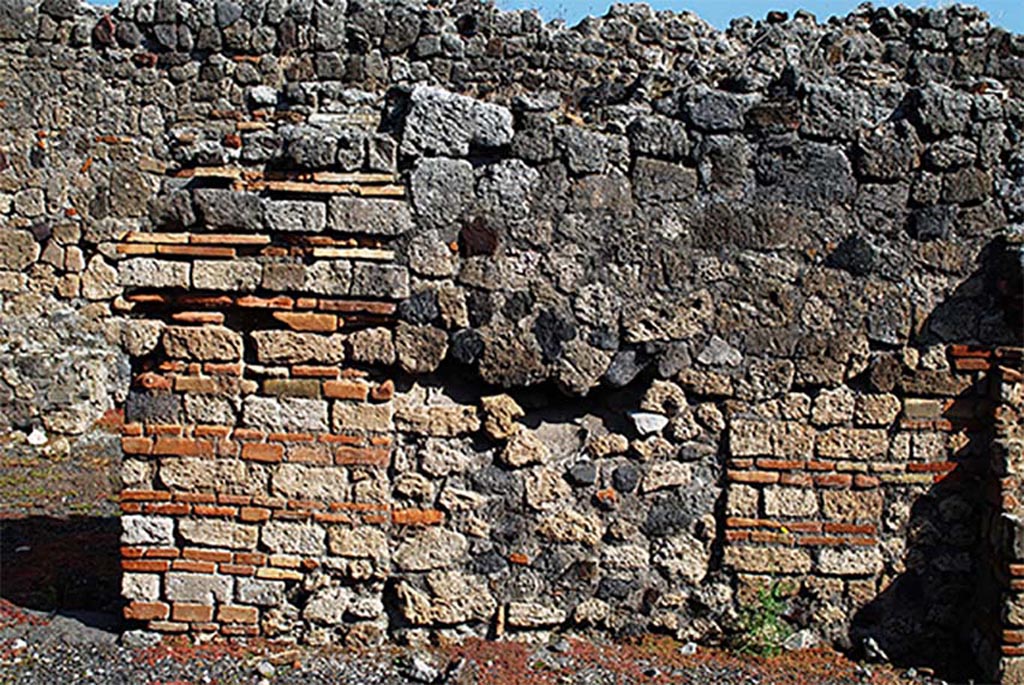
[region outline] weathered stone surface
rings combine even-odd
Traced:
[[[506,394],[481,397],[480,403],[483,416],[483,429],[493,440],[505,440],[517,433],[521,428],[517,421],[525,415],[523,410],[513,398]]]
[[[710,551],[709,547],[691,535],[685,532],[670,537],[659,539],[652,549],[652,562],[661,570],[674,580],[679,580],[693,584],[699,584],[707,574],[710,557]]]
[[[167,517],[132,515],[126,515],[121,518],[121,543],[125,545],[172,545],[174,541],[174,520]]]
[[[350,431],[389,432],[393,427],[393,407],[391,403],[377,404],[368,404],[357,402],[347,402],[339,401],[334,403],[332,414],[332,425],[336,432]]]
[[[809,552],[803,549],[780,547],[756,546],[728,546],[725,551],[724,563],[740,571],[759,573],[805,573],[811,570],[813,562]]]
[[[338,586],[333,586],[319,590],[310,596],[303,610],[303,618],[316,623],[327,625],[341,625],[345,614],[353,597],[351,589]]]
[[[247,426],[270,432],[325,432],[329,430],[328,413],[328,403],[322,400],[290,397],[277,398],[256,396],[249,396],[243,401],[242,423]]]
[[[406,582],[400,582],[396,588],[403,616],[413,625],[450,625],[472,621],[488,621],[494,613],[495,603],[483,579],[453,571],[435,571],[426,575],[427,593]]]
[[[352,265],[348,261],[336,260],[319,260],[308,266],[303,268],[303,281],[301,289],[319,295],[346,295],[350,293],[352,286]]]
[[[216,486],[226,491],[251,494],[265,490],[265,479],[258,474],[250,473],[245,464],[236,460],[196,458],[192,457],[178,457],[161,461],[159,471],[161,481],[170,488],[188,491],[209,490]]]
[[[835,490],[822,492],[822,513],[829,519],[851,523],[867,521],[872,522],[879,521],[882,515],[883,495],[880,490],[852,491]]]
[[[205,226],[210,230],[262,231],[265,226],[265,210],[264,201],[257,195],[218,189],[197,189],[194,193],[195,206]]]
[[[353,266],[350,292],[352,296],[361,297],[400,299],[410,296],[408,271],[402,266],[382,264],[364,263],[357,263]]]
[[[274,200],[266,204],[266,219],[268,228],[273,231],[317,233],[324,230],[326,223],[327,212],[326,204],[321,202],[294,200]]]
[[[162,288],[188,288],[190,284],[190,264],[185,262],[176,262],[146,258],[131,258],[118,263],[118,280],[122,286],[131,287]]]
[[[240,360],[243,350],[242,335],[222,326],[209,325],[200,327],[169,326],[164,329],[162,341],[165,352],[172,358],[225,361]]]
[[[429,373],[436,369],[444,358],[448,348],[448,338],[444,331],[428,325],[414,326],[401,322],[395,331],[394,344],[398,361],[404,371],[408,373]]]
[[[516,628],[535,629],[560,625],[565,622],[567,615],[564,609],[546,606],[535,602],[510,602],[506,610],[506,621],[509,626]]]
[[[255,549],[259,533],[259,529],[255,526],[220,520],[209,520],[187,519],[181,521],[179,525],[179,533],[185,541],[191,544],[204,546],[246,550]]]
[[[275,470],[271,480],[273,495],[298,500],[326,502],[341,502],[348,501],[350,497],[350,488],[347,470],[339,468],[314,466],[301,464],[282,464]]]
[[[259,263],[234,260],[199,260],[192,263],[192,280],[194,288],[221,291],[254,291],[262,280],[262,267]]]
[[[424,571],[448,568],[458,565],[468,550],[468,543],[464,536],[456,532],[440,527],[433,527],[414,533],[397,548],[392,558],[396,567],[405,571]]]
[[[401,151],[412,154],[418,151],[444,156],[466,156],[472,147],[492,148],[507,144],[513,139],[513,120],[511,112],[500,106],[485,103],[433,87],[421,86],[414,89],[410,99],[411,106],[406,122]]]
[[[816,493],[812,490],[793,487],[769,487],[764,490],[764,504],[765,512],[768,516],[797,517],[808,518],[818,515],[818,503]]]
[[[670,461],[652,463],[643,478],[642,489],[645,494],[668,488],[676,487],[689,484],[692,479],[692,468],[691,464]]]
[[[284,602],[286,585],[284,581],[240,577],[236,582],[236,592],[238,601],[245,604],[270,607],[279,605]]]
[[[551,468],[537,467],[527,472],[524,477],[526,492],[526,504],[536,510],[543,511],[555,509],[571,498],[572,494],[571,488],[562,476],[561,471]]]
[[[351,333],[348,338],[352,361],[369,364],[380,365],[389,365],[395,362],[396,355],[392,332],[385,328],[368,328]]]
[[[468,161],[443,158],[429,158],[420,160],[410,177],[410,184],[413,204],[419,221],[430,227],[447,228],[462,216],[463,212],[470,207],[473,197],[474,178],[472,165]],[[449,256],[451,254],[439,234],[429,234]],[[424,260],[421,266],[433,271],[429,261]],[[445,275],[435,273],[431,275]]]
[[[228,603],[232,600],[234,578],[229,576],[189,573],[171,572],[166,574],[164,581],[165,594],[170,601],[185,602],[212,605],[218,602]]]
[[[401,235],[412,229],[412,215],[407,204],[399,201],[341,197],[334,197],[330,200],[327,225],[330,229],[347,233],[389,236]]]
[[[846,549],[834,548],[825,548],[821,550],[818,562],[818,569],[823,573],[831,575],[843,575],[847,576],[870,575],[878,573],[882,570],[883,562],[880,550],[872,547]]]
[[[525,431],[512,435],[500,453],[501,462],[509,466],[515,468],[531,465],[544,463],[550,458],[550,450],[533,432]]]
[[[832,428],[818,435],[816,442],[817,453],[821,456],[846,459],[863,460],[869,460],[885,456],[888,449],[888,436],[885,430],[865,428],[861,429],[839,428]]]
[[[143,601],[156,601],[160,599],[161,578],[159,574],[151,573],[123,573],[121,583],[121,596],[128,600]]]
[[[328,547],[331,554],[349,558],[359,558],[382,562],[389,558],[389,549],[388,538],[384,531],[366,526],[354,528],[336,526],[328,529]]]
[[[91,300],[103,300],[110,299],[120,294],[122,289],[119,282],[118,271],[112,266],[100,255],[95,255],[89,261],[82,275],[81,284],[81,291],[84,298]]]
[[[263,524],[260,530],[260,539],[262,546],[275,553],[297,554],[316,557],[323,555],[326,549],[325,541],[326,537],[326,531],[322,526],[306,521],[301,522],[285,521],[271,521]]]
[[[274,331],[256,331],[250,334],[256,346],[257,360],[266,363],[317,363],[336,364],[345,360],[345,335],[339,334],[326,336],[309,333],[272,330]]]
[[[604,526],[599,517],[594,514],[584,514],[570,509],[565,510],[543,517],[537,528],[537,533],[542,537],[553,542],[562,543],[578,542],[591,546],[597,545],[604,533]]]

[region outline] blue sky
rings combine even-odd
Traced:
[[[846,15],[860,4],[860,0],[806,0],[802,2],[792,2],[785,0],[649,0],[647,4],[656,9],[691,10],[716,27],[726,28],[732,18],[742,16],[763,18],[769,10],[780,10],[792,12],[798,9],[805,9],[817,15],[819,22],[825,21],[831,15]],[[538,9],[545,19],[563,18],[571,26],[587,15],[603,15],[611,4],[606,0],[497,0],[499,6],[505,9]],[[1024,33],[1024,0],[977,0],[973,3],[988,12],[993,22],[1017,33]],[[902,3],[911,6],[953,4],[939,0],[924,2],[920,0],[906,0]],[[876,1],[875,6],[893,5],[898,3]]]

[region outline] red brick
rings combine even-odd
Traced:
[[[907,471],[910,473],[942,473],[954,470],[958,465],[953,462],[936,462],[934,463],[911,463],[907,464]]]
[[[167,515],[174,516],[181,516],[188,515],[190,509],[190,505],[186,503],[176,502],[169,502],[167,503],[160,503],[146,504],[143,509],[146,513]]]
[[[171,616],[173,621],[196,622],[206,622],[211,620],[213,615],[213,607],[208,605],[189,603],[173,603]]]
[[[326,314],[306,312],[274,312],[272,316],[292,330],[306,332],[322,332],[329,333],[335,331],[338,327],[338,317],[333,314]]]
[[[153,452],[154,455],[196,456],[213,457],[213,443],[207,440],[201,440],[177,437],[158,437]]]
[[[292,376],[298,378],[337,378],[340,370],[336,367],[328,366],[302,365],[292,366],[291,373]]]
[[[773,470],[798,470],[803,469],[805,465],[805,461],[793,460],[761,459],[756,459],[757,468]]]
[[[727,478],[730,482],[743,483],[767,484],[779,482],[780,474],[769,472],[728,470],[727,474]]]
[[[183,571],[204,574],[212,574],[216,572],[216,565],[210,562],[187,560],[176,560],[172,562],[172,569],[176,571]]]
[[[157,253],[163,255],[200,257],[221,258],[233,258],[237,255],[235,248],[225,247],[189,245],[157,245]]]
[[[254,575],[256,570],[254,566],[248,565],[226,564],[220,564],[219,568],[219,572],[230,575],[250,576]]]
[[[234,517],[238,515],[238,507],[206,505],[195,505],[193,508],[193,513],[198,516],[223,517]]]
[[[121,560],[121,567],[123,571],[140,572],[156,572],[161,573],[167,571],[171,563],[165,560]]]
[[[330,380],[323,383],[323,391],[325,396],[330,398],[337,399],[357,400],[362,401],[367,399],[369,392],[369,386],[363,382],[347,380]]]
[[[810,474],[801,472],[801,473],[781,473],[779,482],[781,485],[805,487],[811,487],[813,483],[813,479]]]
[[[725,523],[727,528],[777,528],[781,525],[776,521],[766,519],[762,519],[739,517],[727,517]]]
[[[197,425],[193,432],[196,437],[209,437],[226,438],[231,434],[232,428],[231,426],[208,425]]]
[[[124,608],[124,618],[131,620],[140,620],[147,621],[152,620],[165,619],[169,616],[170,608],[166,603],[156,602],[131,602]]]
[[[184,311],[182,312],[176,312],[172,314],[172,320],[176,322],[190,324],[222,324],[225,319],[225,315],[221,312],[210,312]]]
[[[790,532],[804,533],[819,532],[822,530],[822,523],[815,521],[801,521],[799,522],[790,522],[783,524]]]
[[[254,607],[227,605],[223,605],[218,608],[217,617],[218,621],[230,623],[255,624],[258,620],[258,610]]]
[[[331,457],[328,451],[323,448],[303,446],[292,446],[287,449],[286,456],[286,460],[290,462],[301,463],[314,463],[327,464],[331,463]]]
[[[172,388],[172,382],[170,378],[163,375],[149,372],[136,375],[135,382],[138,386],[151,391],[158,390],[170,391]]]
[[[267,298],[248,295],[237,298],[235,303],[238,307],[247,308],[282,309],[289,310],[294,307],[294,300],[286,296],[279,296],[271,298]]]
[[[990,361],[986,359],[976,358],[958,358],[954,360],[954,369],[961,371],[988,371],[991,367]]]
[[[805,463],[805,468],[810,471],[831,471],[835,469],[835,462],[812,460]]]
[[[123,436],[137,437],[143,435],[143,426],[139,423],[130,423],[121,425],[121,432]]]
[[[438,525],[443,521],[444,517],[443,513],[439,510],[427,509],[400,509],[392,512],[392,522],[398,525]]]
[[[261,522],[269,520],[271,513],[270,509],[258,507],[242,507],[239,511],[240,520],[244,522]]]
[[[529,558],[526,554],[520,553],[512,553],[508,555],[508,560],[511,564],[518,565],[528,565],[530,562]]]
[[[179,551],[177,548],[165,547],[159,547],[155,548],[146,548],[144,555],[145,558],[161,559],[176,559],[179,555]]]
[[[284,446],[280,444],[248,443],[242,446],[241,457],[247,460],[269,463],[274,463],[282,461],[284,454]]]
[[[279,442],[312,442],[316,439],[314,435],[307,433],[270,433],[267,437],[268,441]]]
[[[390,315],[394,313],[396,306],[392,303],[369,301],[345,300],[320,300],[319,304],[319,308],[325,311],[329,311],[345,313],[367,313],[381,315]]]
[[[120,502],[120,508],[123,513],[142,513],[142,504],[133,502]]]
[[[825,532],[839,534],[856,534],[875,535],[877,526],[869,524],[830,523],[825,523],[824,528]]]
[[[862,489],[869,489],[878,487],[881,485],[881,481],[877,477],[860,474],[855,475],[853,484],[855,488]]]
[[[726,541],[733,542],[739,542],[748,541],[750,538],[750,531],[731,530],[727,530],[724,534]]]
[[[228,636],[236,636],[253,637],[259,634],[259,630],[256,625],[238,624],[221,625],[220,630],[221,634]]]
[[[1009,570],[1012,576],[1024,576],[1024,564],[1009,564]]]
[[[214,562],[230,562],[232,559],[232,553],[227,551],[210,550],[193,548],[186,548],[183,552],[183,556],[187,559],[199,561]]]
[[[964,344],[953,344],[949,346],[949,356],[959,357],[988,358],[992,356],[992,349]]]
[[[1000,649],[1001,649],[1001,653],[1005,656],[1024,656],[1024,646],[1014,645],[1002,645]]]
[[[351,517],[346,514],[338,513],[314,512],[312,516],[314,521],[324,523],[334,524],[341,523],[351,523],[352,521]]]
[[[171,498],[171,493],[166,491],[144,490],[125,490],[120,493],[120,501],[161,502],[169,501]]]
[[[262,553],[242,552],[238,552],[234,554],[234,563],[239,564],[262,566],[266,564],[267,559],[266,555]]]
[[[252,497],[247,495],[236,495],[225,493],[219,493],[217,496],[217,504],[227,505],[244,506],[250,504]]]
[[[387,380],[371,390],[370,397],[372,401],[379,402],[385,402],[391,400],[394,395],[395,386],[392,380]]]
[[[242,376],[242,366],[238,363],[223,363],[205,362],[203,365],[204,372],[211,375],[226,376]]]
[[[335,454],[335,463],[339,465],[353,466],[356,465],[385,467],[389,465],[390,461],[390,451],[386,449],[372,448],[339,447]]]
[[[150,438],[136,437],[123,437],[121,441],[122,449],[125,454],[134,454],[147,455],[152,452],[153,442]]]
[[[176,424],[147,424],[145,427],[147,435],[166,436],[182,436],[184,433],[184,427]]]
[[[853,480],[852,476],[848,474],[823,474],[814,476],[815,485],[819,487],[851,487]]]
[[[211,504],[216,502],[216,495],[209,493],[195,493],[179,492],[174,494],[174,500],[196,504]]]
[[[121,546],[120,550],[120,554],[123,559],[138,559],[143,557],[145,553],[145,549],[140,547]]]

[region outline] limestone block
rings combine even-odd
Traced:
[[[122,575],[121,590],[121,596],[128,600],[139,601],[156,601],[160,599],[161,575],[153,573],[133,573],[127,572]]]
[[[813,561],[808,550],[788,547],[731,545],[726,547],[724,563],[740,571],[769,574],[784,573],[806,573],[812,569]]]
[[[286,585],[284,581],[241,577],[237,579],[236,593],[238,601],[244,604],[260,606],[278,606],[284,602]]]
[[[178,288],[187,289],[190,285],[191,265],[187,262],[177,262],[140,257],[123,260],[118,265],[118,280],[122,286],[131,287],[162,288]]]
[[[326,206],[324,202],[293,200],[272,200],[267,203],[266,209],[267,225],[271,231],[318,233],[323,231],[326,224]]]
[[[221,291],[253,291],[259,286],[262,276],[262,266],[257,262],[238,259],[230,260],[197,260],[192,263],[192,278],[193,286],[198,289]]]
[[[408,204],[399,200],[340,197],[331,197],[327,222],[330,229],[346,233],[366,234],[388,236],[401,235],[412,228],[412,215]]]
[[[335,467],[325,467],[286,463],[278,466],[272,477],[272,490],[274,495],[293,499],[327,502],[340,502],[349,501],[351,493],[346,469]]]
[[[769,516],[798,517],[815,517],[818,512],[818,505],[817,496],[814,490],[797,487],[770,487],[765,489],[764,496],[765,514]]]
[[[176,572],[169,572],[164,577],[165,593],[167,599],[176,602],[187,602],[211,605],[218,603],[230,603],[233,597],[233,578],[229,576]]]
[[[326,336],[313,333],[303,333],[278,330],[254,331],[251,336],[256,345],[257,357],[260,362],[269,363],[297,364],[302,363],[327,364],[338,364],[345,360],[345,335],[339,334]]]
[[[393,427],[393,407],[392,403],[371,404],[359,402],[337,401],[333,403],[332,419],[335,432],[350,431],[385,432],[391,431]]]
[[[433,527],[416,532],[400,544],[393,557],[394,566],[405,571],[423,571],[447,568],[458,565],[463,559],[468,549],[467,539],[459,533],[440,527]]]
[[[387,560],[389,556],[388,538],[383,530],[366,526],[351,528],[336,525],[328,530],[328,547],[331,554],[349,558],[369,559],[379,563]]]
[[[261,544],[273,553],[297,554],[316,557],[324,555],[326,548],[325,544],[326,532],[323,527],[315,523],[307,521],[271,521],[263,524],[260,533]]]
[[[186,542],[196,545],[234,549],[250,550],[256,547],[258,532],[257,526],[215,519],[182,519],[179,524],[179,533]]]
[[[514,468],[537,464],[542,464],[549,460],[551,454],[546,444],[536,436],[534,432],[523,431],[512,436],[500,453],[500,458],[503,463]]]
[[[121,537],[121,543],[125,545],[174,545],[174,520],[168,517],[133,515],[126,515],[121,517],[122,532]]]
[[[565,622],[567,615],[564,609],[551,607],[535,602],[510,602],[507,607],[506,614],[506,622],[508,626],[515,628],[536,629],[556,626]]]
[[[328,413],[328,404],[325,400],[290,397],[275,397],[247,396],[243,404],[243,425],[269,432],[329,432]]]
[[[818,455],[824,457],[865,461],[883,458],[888,449],[888,435],[884,429],[835,427],[819,434],[816,443]]]
[[[200,360],[233,361],[241,358],[243,351],[242,335],[223,326],[208,325],[199,327],[179,326],[168,326],[164,331],[162,340],[165,351],[172,358],[192,360]]]
[[[849,523],[860,522],[876,522],[881,520],[883,505],[883,493],[879,490],[860,490],[856,491],[842,490],[827,490],[822,493],[822,503],[823,513],[827,519]]]
[[[689,484],[692,479],[692,464],[673,461],[659,461],[651,464],[647,470],[642,482],[642,492],[646,494],[660,490]]]
[[[578,542],[591,546],[597,545],[604,533],[604,525],[597,514],[585,514],[571,509],[568,509],[542,517],[537,527],[537,533],[542,537],[551,541],[561,543]]]
[[[883,568],[883,562],[881,552],[877,547],[861,547],[859,548],[824,548],[819,552],[818,569],[821,573],[832,575],[873,575],[881,572]]]

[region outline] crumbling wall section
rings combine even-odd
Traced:
[[[624,6],[572,29],[477,4],[126,1],[108,13],[61,0],[0,3],[0,282],[4,337],[0,413],[13,435],[74,450],[98,421],[123,416],[123,458],[125,615],[149,630],[352,642],[551,630],[664,631],[685,639],[723,640],[761,586],[776,584],[791,596],[791,622],[843,646],[877,645],[895,659],[941,661],[969,644],[991,655],[1002,599],[977,612],[978,582],[992,577],[991,446],[1003,436],[991,378],[1020,368],[1020,222],[1024,214],[1024,43],[969,8],[862,10],[824,26],[806,14],[740,22],[720,34],[693,16]]]

